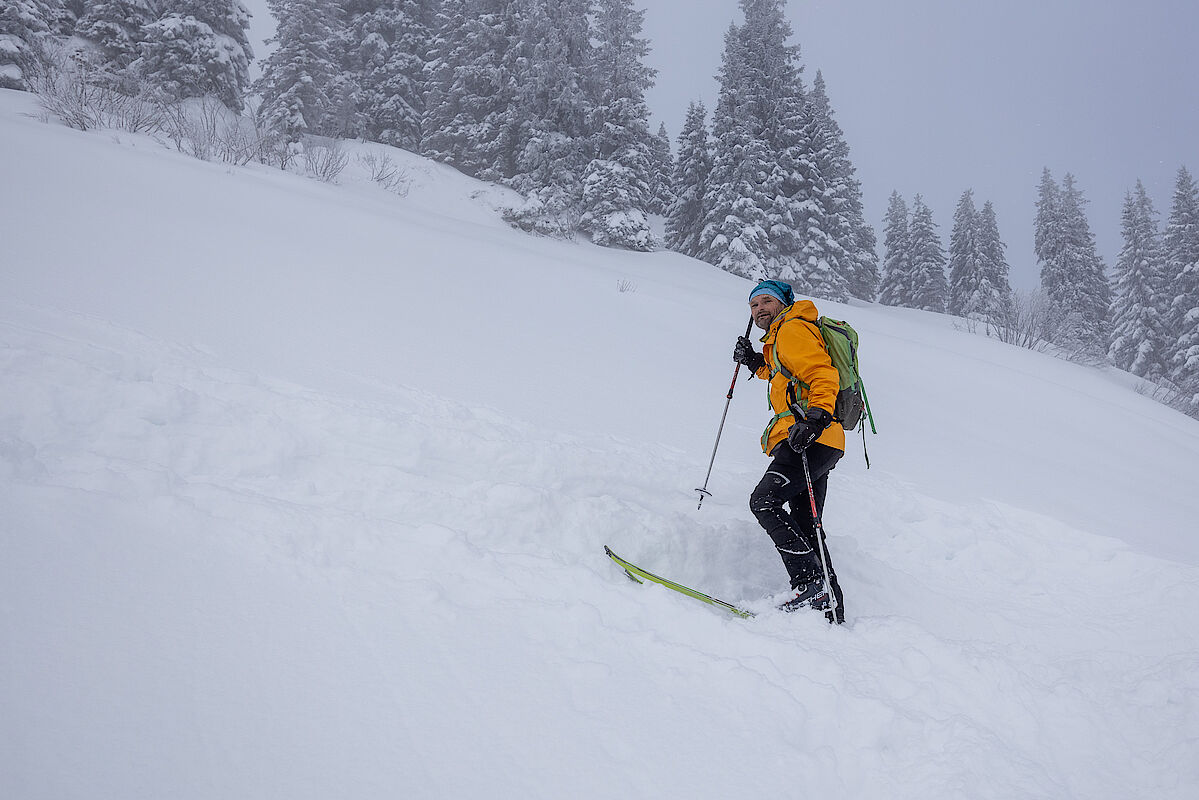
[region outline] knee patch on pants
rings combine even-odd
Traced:
[[[772,471],[768,471],[751,494],[750,499],[750,510],[756,516],[765,513],[778,511],[786,501],[782,494],[782,490],[790,484],[790,480],[782,474]]]

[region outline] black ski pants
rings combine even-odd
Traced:
[[[811,514],[811,506],[801,456],[784,440],[772,452],[773,461],[750,497],[750,510],[774,542],[789,576],[792,588],[797,588],[821,577],[822,569],[817,544],[816,526]],[[843,454],[840,450],[817,443],[806,449],[817,514],[822,514],[826,495],[828,474]],[[838,617],[843,618],[842,594],[825,542],[821,542],[829,570],[830,583],[838,602]]]

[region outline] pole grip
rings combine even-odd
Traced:
[[[735,369],[730,387],[726,396],[726,400],[731,400],[734,392],[741,365],[738,361]],[[752,315],[745,331],[744,337],[748,338],[750,331],[752,330],[753,320]]]

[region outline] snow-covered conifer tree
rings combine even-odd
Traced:
[[[848,293],[858,298],[872,300],[877,292],[879,280],[874,232],[865,221],[861,187],[849,156],[849,148],[828,97],[823,74],[818,70],[811,89],[806,95],[809,131],[807,139],[816,172],[824,182],[824,192],[813,198],[821,207],[822,228],[837,246],[838,258],[833,267],[844,280]]]
[[[1163,239],[1166,260],[1165,275],[1174,295],[1168,314],[1167,337],[1167,364],[1172,380],[1184,392],[1187,413],[1199,417],[1199,189],[1186,167],[1178,171],[1171,212]]]
[[[1041,269],[1040,280],[1042,288],[1050,299],[1061,296],[1064,292],[1063,284],[1067,278],[1061,273],[1059,253],[1062,238],[1061,205],[1061,189],[1048,168],[1044,168],[1038,190],[1034,228],[1034,250]]]
[[[515,100],[517,81],[515,74],[518,55],[517,17],[510,12],[508,0],[444,0],[433,22],[423,118],[421,151],[430,157],[448,163],[467,174],[489,180],[505,180],[515,175],[520,145],[518,133],[520,115]]]
[[[650,149],[652,164],[652,189],[650,213],[665,215],[675,199],[672,177],[674,162],[671,152],[669,136],[664,123],[660,123],[658,133],[651,138]]]
[[[879,291],[879,302],[890,306],[904,306],[912,293],[911,282],[909,230],[910,218],[906,202],[896,190],[890,196],[888,208],[884,221],[884,268]]]
[[[790,281],[800,292],[842,301],[852,293],[873,297],[877,276],[874,235],[863,219],[860,186],[854,175],[842,133],[833,116],[821,75],[810,93],[803,87],[798,46],[791,44],[792,28],[786,17],[784,0],[741,0],[745,23],[731,26],[726,35],[718,102],[713,115],[713,164],[704,198],[704,224],[696,254],[708,262],[747,277],[774,277]]]
[[[851,250],[853,270],[847,277],[849,291],[852,297],[870,301],[876,298],[881,280],[877,250],[877,237],[874,229],[866,220],[859,188],[859,199],[855,208],[851,208],[849,215],[853,223],[853,237]]]
[[[752,279],[768,278],[767,263],[770,259],[766,203],[761,189],[763,176],[769,173],[775,162],[761,136],[762,125],[751,96],[752,76],[747,59],[747,47],[738,27],[732,24],[726,33],[717,106],[713,116],[713,162],[704,199],[704,216],[696,256],[725,270]]]
[[[933,220],[931,210],[923,201],[921,195],[917,194],[913,202],[912,217],[908,238],[912,295],[906,305],[910,307],[929,311],[944,312],[947,300],[948,286],[945,274],[946,257]]]
[[[254,86],[263,96],[263,112],[269,123],[294,143],[308,133],[323,133],[332,106],[328,89],[341,70],[335,55],[341,20],[341,7],[332,0],[268,0],[268,4],[277,21],[276,34],[270,41],[278,43],[278,47],[265,61],[262,75]]]
[[[676,198],[667,211],[665,233],[666,245],[672,249],[690,256],[698,256],[700,249],[700,237],[703,226],[704,203],[712,164],[711,144],[706,121],[706,110],[702,102],[693,102],[689,105],[683,128],[678,139],[678,154],[672,180]]]
[[[1110,310],[1111,292],[1104,265],[1097,252],[1094,238],[1085,215],[1085,200],[1072,175],[1067,175],[1059,188],[1047,168],[1043,173],[1037,205],[1035,247],[1041,267],[1041,284],[1061,332],[1058,343],[1089,355],[1105,355],[1108,347],[1108,317]]]
[[[1160,296],[1163,291],[1163,253],[1156,219],[1157,215],[1142,183],[1138,180],[1135,190],[1126,196],[1122,216],[1123,245],[1116,264],[1117,278],[1113,303],[1112,339],[1108,354],[1113,365],[1139,376],[1155,379],[1165,374],[1163,324],[1159,311],[1164,304]]]
[[[981,310],[978,306],[978,291],[984,280],[979,234],[980,223],[978,213],[974,203],[972,190],[966,190],[961,197],[955,211],[949,250],[949,294],[947,310],[951,315],[968,316],[978,314]]]
[[[1010,270],[1005,254],[1006,245],[1001,238],[993,205],[988,199],[979,214],[978,243],[982,269],[982,282],[978,288],[976,305],[978,312],[986,318],[1006,319],[1014,301],[1009,279]]]
[[[818,217],[819,207],[805,202],[818,178],[810,173],[813,167],[804,138],[805,112],[798,47],[788,43],[792,32],[781,0],[741,0],[745,23],[727,30],[720,78],[721,88],[713,119],[713,167],[709,176],[699,257],[724,269],[751,278],[776,277],[792,281],[801,292],[809,289],[805,255],[819,261],[824,240],[819,229],[809,231],[806,217]]]
[[[516,89],[510,114],[514,115],[516,140],[519,144],[514,174],[506,181],[525,196],[523,205],[507,210],[505,219],[524,230],[568,238],[577,227],[582,212],[583,176],[594,155],[591,124],[594,99],[590,78],[592,66],[591,30],[589,22],[590,0],[514,0],[516,7],[519,74],[515,74]]]
[[[1067,319],[1071,321],[1069,338],[1092,354],[1106,354],[1110,331],[1111,290],[1105,267],[1097,251],[1094,236],[1085,215],[1085,200],[1072,175],[1067,174],[1062,183],[1062,208],[1065,239],[1062,255],[1067,274],[1072,277],[1071,290],[1066,296]]]
[[[244,104],[244,95],[248,85],[248,68],[253,55],[247,34],[250,15],[240,0],[179,0],[166,6],[169,11],[140,29],[139,57],[132,65],[138,74],[166,96],[175,100],[200,96],[214,96],[231,109],[240,111]]]
[[[645,12],[635,8],[631,0],[596,0],[591,78],[597,92],[589,127],[594,131],[593,156],[583,176],[582,216],[579,225],[597,244],[641,250],[649,250],[652,240],[647,215],[655,201],[653,185],[657,171],[654,164],[644,92],[652,86],[655,71],[642,63],[649,51],[649,42],[640,37]]]
[[[845,182],[841,179],[837,151],[844,144],[834,139],[834,123],[826,99],[815,98],[814,91],[785,99],[780,104],[785,125],[782,134],[785,145],[780,153],[779,165],[787,175],[780,193],[786,201],[772,223],[771,230],[775,240],[787,241],[787,229],[793,226],[799,235],[800,247],[794,275],[788,274],[785,261],[780,273],[807,293],[817,297],[843,301],[849,297],[849,275],[853,268],[851,252],[846,246],[852,244],[852,229],[845,215]],[[796,124],[790,124],[789,115],[784,116],[790,102],[798,112]],[[781,255],[788,255],[789,248],[783,246]]]
[[[125,68],[140,56],[139,46],[143,39],[143,29],[157,18],[157,8],[153,0],[84,0],[84,11],[79,20],[75,34],[97,46],[105,65],[117,70]]]
[[[63,24],[68,22],[70,15],[61,0],[6,0],[0,7],[0,88],[23,90],[28,88],[28,78],[35,59],[34,51],[40,40],[55,34],[69,33]]]
[[[342,62],[343,74],[335,83],[335,106],[352,107],[359,123],[346,132],[367,139],[415,150],[420,144],[425,85],[425,64],[430,37],[425,0],[361,0],[356,4],[347,4]]]
[[[834,159],[827,110],[812,102],[802,83],[798,46],[788,44],[793,30],[785,15],[785,4],[779,0],[746,0],[742,3],[746,19],[742,31],[751,115],[766,158],[765,179],[750,190],[764,211],[767,236],[767,275],[790,281],[799,292],[840,301],[848,298],[846,238],[838,226],[839,214],[834,211],[836,188],[832,165]]]

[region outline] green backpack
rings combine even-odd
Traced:
[[[834,408],[834,417],[846,431],[856,430],[861,423],[863,412],[869,421],[872,434],[877,432],[859,369],[858,351],[859,337],[855,329],[844,321],[822,316],[816,322],[831,360],[839,375],[839,389]],[[779,360],[775,349],[774,354],[774,371],[783,373],[794,389],[798,381]],[[862,425],[863,446],[865,451],[865,427]],[[869,459],[866,453],[866,463],[869,468]]]
[[[834,416],[846,431],[856,430],[865,412],[873,433],[877,434],[859,368],[858,352],[859,336],[855,329],[844,321],[821,316],[816,323],[823,338],[833,364],[838,369],[840,384],[835,406]]]

